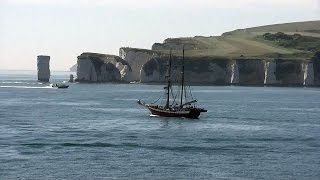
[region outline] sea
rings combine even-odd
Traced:
[[[220,179],[309,179],[320,180],[320,88],[286,87],[250,87],[228,86],[192,86],[193,95],[198,99],[198,107],[206,108],[209,112],[201,114],[200,119],[170,118],[150,116],[150,112],[136,103],[139,98],[152,103],[163,95],[163,85],[129,84],[116,84],[112,83],[94,84],[69,83],[69,89],[57,89],[37,81],[36,71],[1,71],[0,72],[0,179],[117,179]],[[51,83],[68,81],[70,72],[51,72]]]

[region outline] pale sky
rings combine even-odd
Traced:
[[[84,52],[93,52],[118,55],[119,47],[133,47],[150,49],[153,43],[160,42],[169,37],[187,37],[199,35],[207,36],[218,35],[224,32],[242,28],[279,23],[316,20],[320,20],[320,0],[0,0],[0,69],[21,69],[36,70],[36,55],[51,55],[50,70],[67,70],[77,61],[77,56]]]

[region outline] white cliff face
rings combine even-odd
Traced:
[[[130,71],[130,68],[120,63],[121,59],[116,59],[120,57],[118,57],[110,55],[96,54],[92,53],[85,53],[78,57],[78,60],[77,65],[78,63],[77,72],[77,81],[82,82],[111,82],[118,81],[122,80],[122,79],[119,68],[129,69],[123,73],[124,78],[127,74],[128,76],[128,71]]]
[[[111,63],[106,63],[102,65],[99,70],[100,72],[97,77],[98,77],[98,82],[106,82],[119,81],[121,80],[121,76],[119,70]]]
[[[264,84],[265,76],[265,65],[263,60],[259,59],[243,59],[243,58],[237,60],[237,63],[239,71],[239,84],[242,85],[262,85]]]
[[[312,63],[304,64],[288,59],[265,60],[259,59],[246,59],[242,58],[238,59],[223,59],[199,58],[187,57],[185,60],[185,79],[186,83],[194,84],[237,85],[284,85],[311,86],[316,83],[317,76]],[[84,53],[78,57],[78,62],[77,81],[88,82],[98,82],[121,81],[129,82],[134,81],[139,81],[143,83],[164,83],[166,80],[165,76],[167,72],[168,57],[164,55],[160,56],[159,54],[154,55],[152,51],[127,48],[121,48],[119,53],[121,57],[110,55],[90,53]],[[180,82],[181,78],[181,57],[175,57],[172,66],[171,79],[173,83]]]
[[[237,63],[238,62],[233,62],[231,65],[231,84],[239,84],[239,69]]]
[[[287,60],[279,59],[277,60],[276,61],[276,76],[280,83],[278,84],[285,86],[302,86],[304,82],[304,73],[303,68],[301,64],[301,62],[285,59]]]
[[[209,63],[209,68],[207,68],[211,71],[210,76],[210,82],[215,82],[221,79],[221,80],[226,81],[227,75],[227,69],[223,69],[222,67],[217,64],[213,63]]]
[[[158,54],[152,51],[148,50],[137,49],[131,48],[120,48],[119,52],[119,56],[124,60],[130,64],[132,71],[129,77],[128,75],[125,79],[128,81],[139,81],[140,79],[140,71],[143,65],[147,62],[152,58],[154,57],[158,57]]]
[[[38,81],[49,82],[50,76],[50,65],[49,67],[50,60],[50,56],[45,56],[41,55],[37,57],[37,67]]]
[[[120,72],[121,78],[121,80],[128,82],[134,81],[133,80],[132,71],[130,71],[129,67],[126,65],[125,65]]]
[[[153,71],[151,75],[147,75],[144,70],[144,67],[141,67],[140,73],[141,72],[140,78],[140,82],[143,83],[157,82],[161,82],[165,79],[161,78],[161,77],[160,73],[157,70]]]
[[[97,73],[93,64],[91,60],[89,59],[78,59],[77,76],[77,80],[80,81],[88,81],[97,82],[98,78],[97,77]]]
[[[224,85],[230,83],[230,79],[228,70],[227,66],[228,64],[228,60],[225,61],[220,59],[211,59],[213,60],[208,59],[194,60],[191,58],[185,58],[185,82],[188,84],[211,84]],[[166,80],[168,65],[167,67],[168,62],[167,57],[163,56],[165,57],[154,58],[146,63],[141,69],[141,74],[140,78],[142,83],[147,82],[153,82],[158,83],[165,82]],[[181,82],[181,59],[177,58],[172,62],[171,79],[173,83],[177,82]]]
[[[265,66],[264,68],[265,72],[265,76],[264,83],[266,85],[275,85],[280,83],[280,82],[276,80],[276,63],[274,62],[265,62]]]
[[[302,63],[301,66],[302,66],[302,70],[304,73],[304,81],[303,85],[306,86],[310,86],[314,85],[314,70],[313,63],[310,63],[306,64]]]
[[[185,80],[187,83],[198,84],[196,83],[203,84],[224,84],[228,83],[228,78],[227,76],[228,72],[227,67],[223,67],[220,65],[214,62],[210,62],[209,61],[208,66],[203,72],[195,71],[188,69],[185,70]],[[181,73],[180,71],[179,71],[177,71],[177,77],[179,77],[180,79]],[[200,69],[199,68],[198,66],[197,68],[195,64],[196,69]]]
[[[132,72],[131,68],[127,65],[125,65],[119,62],[116,63],[116,67],[120,72],[121,80],[126,82],[130,82],[133,81]]]

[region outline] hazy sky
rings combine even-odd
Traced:
[[[51,59],[50,65],[52,70],[68,70],[70,66],[76,63],[77,56],[83,52],[94,52],[118,55],[118,47],[127,47],[150,48],[154,42],[160,42],[169,37],[183,37],[199,35],[219,35],[224,32],[241,28],[278,23],[313,20],[320,20],[320,0],[0,0],[0,69],[36,69],[36,57],[41,54],[50,55]]]

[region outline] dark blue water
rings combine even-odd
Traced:
[[[199,86],[193,87],[194,95],[199,99],[199,105],[208,109],[197,121],[178,118],[169,118],[151,117],[148,112],[137,104],[135,100],[143,98],[148,102],[157,99],[162,92],[162,86],[133,84],[71,84],[69,89],[53,89],[47,84],[38,83],[34,72],[17,72],[1,71],[0,79],[0,179],[164,179],[320,179],[320,88],[282,88],[260,87],[221,87]],[[58,82],[68,79],[68,73],[54,72],[51,80]]]

